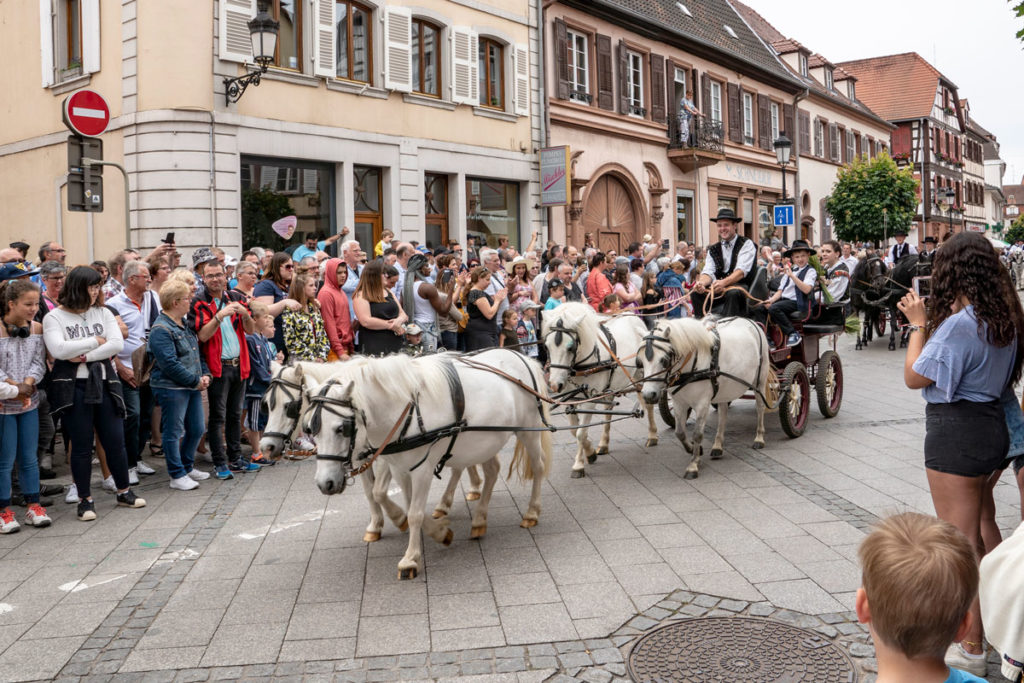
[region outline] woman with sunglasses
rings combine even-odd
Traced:
[[[293,311],[301,310],[302,306],[296,301],[288,297],[288,291],[295,272],[295,265],[290,255],[284,251],[275,253],[271,259],[263,279],[256,283],[253,290],[253,299],[268,306],[269,314],[275,318],[275,334],[272,340],[278,350],[286,349],[283,334],[283,328],[280,317],[285,309]]]
[[[72,474],[80,499],[76,516],[83,521],[96,520],[95,506],[91,494],[92,451],[94,430],[107,455],[107,462],[115,482],[117,506],[143,508],[146,503],[129,488],[129,475],[124,442],[124,419],[126,412],[119,378],[111,360],[123,348],[123,338],[114,316],[104,305],[100,273],[88,266],[77,266],[68,273],[59,301],[60,306],[45,317],[43,323],[45,344],[54,361],[48,393],[52,413],[61,416],[70,436]]]

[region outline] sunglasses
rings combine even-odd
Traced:
[[[294,270],[295,266],[292,264],[286,264],[288,265],[284,265],[283,268],[289,270]]]

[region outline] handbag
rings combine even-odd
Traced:
[[[155,363],[153,356],[148,353],[148,346],[145,342],[134,350],[131,357],[132,365],[136,386],[141,387],[149,382],[152,369]]]

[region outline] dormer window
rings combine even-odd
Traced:
[[[801,76],[806,77],[808,76],[808,62],[806,54],[802,53],[799,53],[799,72]]]
[[[833,71],[830,67],[825,67],[824,71],[825,81],[825,87],[829,90],[833,90],[834,86],[833,75]]]
[[[848,96],[851,101],[856,101],[855,82],[853,79],[847,80],[848,86]]]

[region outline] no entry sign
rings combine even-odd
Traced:
[[[110,119],[109,107],[102,96],[91,90],[80,90],[67,97],[63,103],[63,120],[66,126],[77,135],[89,137],[97,137],[105,131]]]

